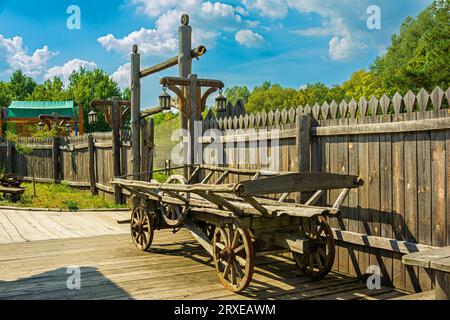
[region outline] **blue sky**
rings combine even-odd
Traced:
[[[203,78],[214,78],[223,80],[227,86],[246,85],[251,88],[265,80],[296,88],[308,83],[323,82],[330,85],[343,82],[356,70],[368,67],[374,59],[385,51],[390,42],[391,35],[398,32],[401,22],[408,16],[415,16],[433,1],[427,0],[231,0],[216,1],[196,0],[113,0],[105,1],[69,0],[48,0],[34,1],[0,0],[0,80],[7,80],[13,69],[19,68],[38,81],[56,76],[66,79],[71,72],[82,66],[89,68],[101,67],[123,86],[129,82],[129,53],[134,42],[140,45],[143,66],[153,65],[177,54],[177,30],[180,14],[189,13],[194,33],[193,47],[204,43],[209,51],[200,61],[194,61],[193,70]],[[176,67],[143,80],[143,107],[155,105],[161,89],[157,82],[160,76],[177,75]],[[65,24],[69,16],[66,11],[70,5],[77,5],[81,11],[81,30],[69,30]],[[369,30],[366,23],[368,17],[367,8],[371,5],[378,5],[381,15],[381,29]]]

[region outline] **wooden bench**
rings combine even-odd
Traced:
[[[9,194],[11,201],[16,202],[20,199],[20,196],[24,193],[25,189],[26,188],[18,187],[7,187],[0,185],[0,193],[3,193],[4,196]]]
[[[402,262],[406,265],[417,266],[433,270],[435,274],[434,282],[435,294],[436,300],[450,300],[450,246],[437,249],[433,249],[409,254],[402,256]]]

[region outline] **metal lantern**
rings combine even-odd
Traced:
[[[39,122],[38,125],[38,131],[40,131],[44,130],[45,124],[43,122]]]
[[[159,96],[159,100],[160,108],[164,110],[170,110],[171,108],[171,97],[166,91],[167,87],[164,86],[163,89],[163,93]]]
[[[92,124],[93,123],[97,122],[98,121],[98,117],[97,112],[96,112],[93,110],[88,113],[88,123]]]
[[[225,96],[221,93],[224,92],[221,90],[223,89],[219,90],[219,94],[216,98],[215,100],[216,104],[216,111],[219,112],[225,112],[226,110],[226,106],[227,100]]]
[[[70,123],[68,123],[65,125],[66,131],[66,132],[70,134],[72,130]]]

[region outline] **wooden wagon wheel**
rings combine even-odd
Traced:
[[[132,239],[135,245],[139,250],[146,251],[150,246],[152,242],[154,233],[154,218],[148,211],[145,205],[139,203],[132,211],[130,226],[131,226],[131,233]]]
[[[325,217],[320,216],[309,219],[307,218],[303,219],[300,229],[301,235],[309,240],[309,252],[304,254],[293,252],[293,256],[295,261],[301,270],[307,275],[313,278],[318,279],[322,278],[330,272],[335,258],[335,243],[332,231]]]
[[[235,292],[239,292],[245,289],[249,284],[253,275],[254,263],[254,253],[250,235],[246,227],[236,218],[233,223],[230,223],[223,226],[216,226],[212,242],[214,262],[219,279],[224,286],[229,290]]]
[[[188,207],[175,204],[161,203],[161,209],[162,217],[166,224],[172,227],[178,227],[182,222],[188,211]],[[181,175],[171,175],[166,181],[166,183],[177,184],[187,184],[186,178]],[[173,193],[176,193],[185,198],[189,200],[189,193],[183,192],[179,192],[173,191]],[[159,194],[164,195],[164,191]]]

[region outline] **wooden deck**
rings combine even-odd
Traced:
[[[131,213],[127,211],[60,212],[54,211],[39,211],[0,209],[0,243],[22,242],[52,239],[60,239],[95,236],[112,234],[129,233],[129,225],[118,225],[115,220],[127,219]]]
[[[185,229],[176,234],[169,231],[156,232],[151,252],[140,252],[134,248],[129,234],[117,234],[97,236],[9,243],[0,244],[0,299],[388,299],[404,295],[390,288],[384,288],[380,290],[368,290],[364,284],[354,279],[336,274],[330,274],[322,281],[315,281],[300,275],[291,258],[283,256],[269,256],[258,258],[253,280],[249,288],[239,296],[224,289],[218,280],[211,260]],[[66,283],[68,277],[67,270],[68,266],[79,266],[81,271],[81,290],[68,290]],[[86,228],[95,228],[95,224],[86,221]]]

